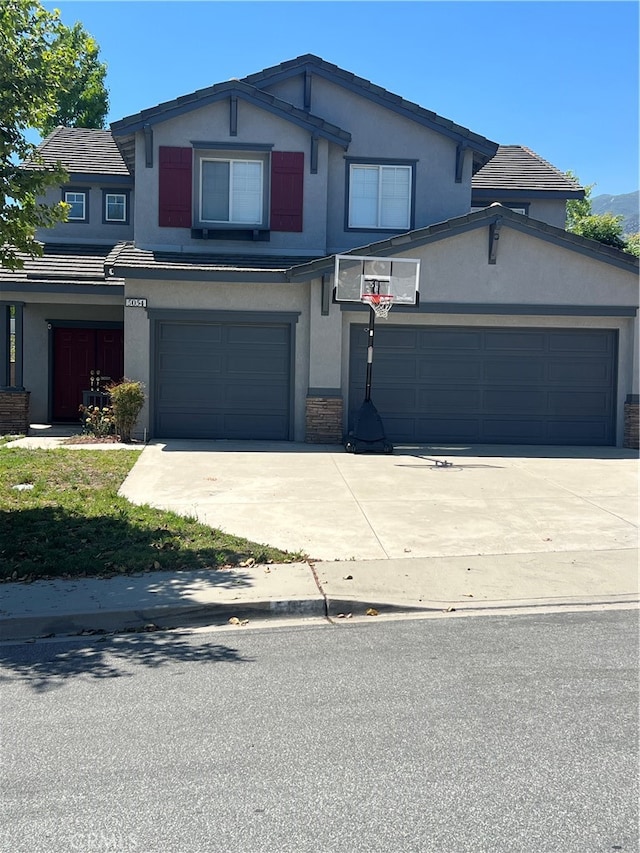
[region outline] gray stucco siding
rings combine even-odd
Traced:
[[[381,159],[392,160],[415,160],[415,212],[413,228],[418,228],[464,214],[469,211],[471,194],[471,152],[466,153],[461,184],[455,182],[456,144],[453,140],[373,103],[366,101],[323,79],[314,80],[314,97],[318,97],[318,89],[329,110],[336,114],[332,121],[342,121],[352,134],[352,141],[347,154],[332,146],[329,153],[329,205],[330,215],[327,231],[328,251],[340,251],[380,239],[386,234],[377,230],[365,231],[345,231],[344,226],[346,203],[346,158],[365,158],[374,163]]]
[[[637,308],[638,298],[636,275],[568,248],[564,248],[505,226],[501,229],[495,264],[488,264],[489,227],[482,227],[422,247],[408,254],[422,259],[420,293],[422,302],[426,301],[552,305],[626,305]]]
[[[546,199],[531,199],[529,206],[528,216],[533,219],[547,223],[556,227],[564,229],[566,224],[566,203],[564,200]]]
[[[501,199],[490,197],[490,193],[486,193],[486,200],[476,199],[476,193],[472,193],[472,207],[489,207],[493,202],[497,202],[508,208],[521,212],[518,208],[522,207],[526,215],[532,219],[547,223],[563,230],[566,224],[566,201],[562,199],[551,199],[528,197],[526,192],[522,191],[509,198]]]
[[[344,230],[346,169],[344,149],[321,138],[318,143],[318,169],[316,175],[309,172],[311,137],[307,130],[239,98],[237,136],[230,136],[228,103],[221,100],[154,126],[154,168],[145,168],[145,145],[143,131],[138,131],[136,141],[136,174],[138,205],[136,212],[136,237],[138,245],[145,248],[186,248],[203,252],[212,246],[221,251],[256,251],[267,254],[285,250],[289,253],[318,254],[365,244],[379,238],[381,231],[348,231]],[[158,191],[157,148],[162,145],[185,147],[202,140],[233,144],[272,144],[273,150],[302,151],[305,155],[304,198],[304,229],[302,233],[271,232],[269,242],[210,241],[203,247],[203,241],[192,239],[188,229],[160,228],[157,224]],[[414,226],[418,227],[465,213],[470,204],[471,152],[466,153],[461,184],[455,182],[456,144],[454,140],[360,97],[321,78],[314,78],[314,97],[323,108],[322,117],[347,128],[352,135],[348,156],[370,158],[373,164],[379,159],[416,160]]]
[[[112,179],[107,182],[96,181],[89,183],[70,182],[69,186],[73,189],[78,188],[88,193],[88,222],[83,222],[70,220],[46,229],[40,229],[37,237],[45,242],[54,243],[58,240],[99,244],[114,243],[133,239],[133,214],[135,202],[133,189],[128,182],[115,183]],[[103,190],[110,192],[123,192],[128,196],[129,212],[128,223],[104,222],[104,214]],[[63,189],[53,188],[48,190],[42,200],[48,205],[54,205],[63,200]]]
[[[304,109],[304,71],[301,74],[285,79],[264,88],[264,90],[278,98],[292,104],[300,109]],[[333,122],[328,116],[318,111],[318,107],[315,101],[315,88],[318,78],[314,75],[312,78],[312,99],[311,112],[317,115],[321,115]]]

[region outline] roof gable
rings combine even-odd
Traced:
[[[342,254],[367,255],[383,257],[396,255],[427,244],[459,235],[467,231],[492,225],[499,221],[502,227],[509,227],[568,249],[637,274],[639,270],[639,259],[630,254],[590,239],[584,238],[548,224],[515,212],[495,202],[490,207],[420,229],[350,250]],[[290,280],[307,280],[333,271],[335,254],[311,262],[293,267],[287,272]]]
[[[243,78],[243,82],[259,87],[269,85],[294,76],[307,73],[316,74],[359,95],[451,138],[474,151],[474,169],[479,168],[499,149],[496,143],[426,109],[369,81],[343,69],[312,54],[306,54]]]

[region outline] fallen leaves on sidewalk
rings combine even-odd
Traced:
[[[377,616],[379,615],[379,611],[374,608],[370,608],[366,610],[366,615],[369,616]]]

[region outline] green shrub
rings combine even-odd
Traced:
[[[569,230],[573,233],[589,239],[595,240],[618,249],[625,249],[626,243],[622,231],[622,216],[615,216],[609,213],[594,215],[589,215],[577,220]]]
[[[125,378],[121,382],[108,386],[106,390],[110,394],[115,423],[116,431],[119,435],[122,442],[130,442],[132,432],[145,401],[145,396],[142,383]]]
[[[637,257],[640,257],[640,233],[634,233],[636,234],[627,235],[627,243],[625,251]]]

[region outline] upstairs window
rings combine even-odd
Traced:
[[[128,221],[128,202],[127,193],[123,192],[110,192],[104,191],[103,195],[104,201],[104,205],[103,210],[105,223],[115,223],[126,224]]]
[[[383,165],[352,163],[349,168],[348,215],[348,227],[358,229],[408,230],[411,226],[413,167],[409,165]]]
[[[88,222],[88,209],[87,198],[88,194],[86,190],[73,190],[63,190],[63,201],[71,207],[68,213],[68,221],[83,222]]]
[[[250,225],[261,225],[264,220],[264,166],[262,160],[228,159],[203,159],[201,160],[200,179],[200,220],[204,223]]]
[[[274,152],[271,145],[238,145],[234,148],[213,142],[193,143],[193,148],[159,146],[159,185],[158,224],[162,227],[190,228],[195,239],[268,240],[270,231],[299,232],[303,231],[304,185],[304,152]]]

